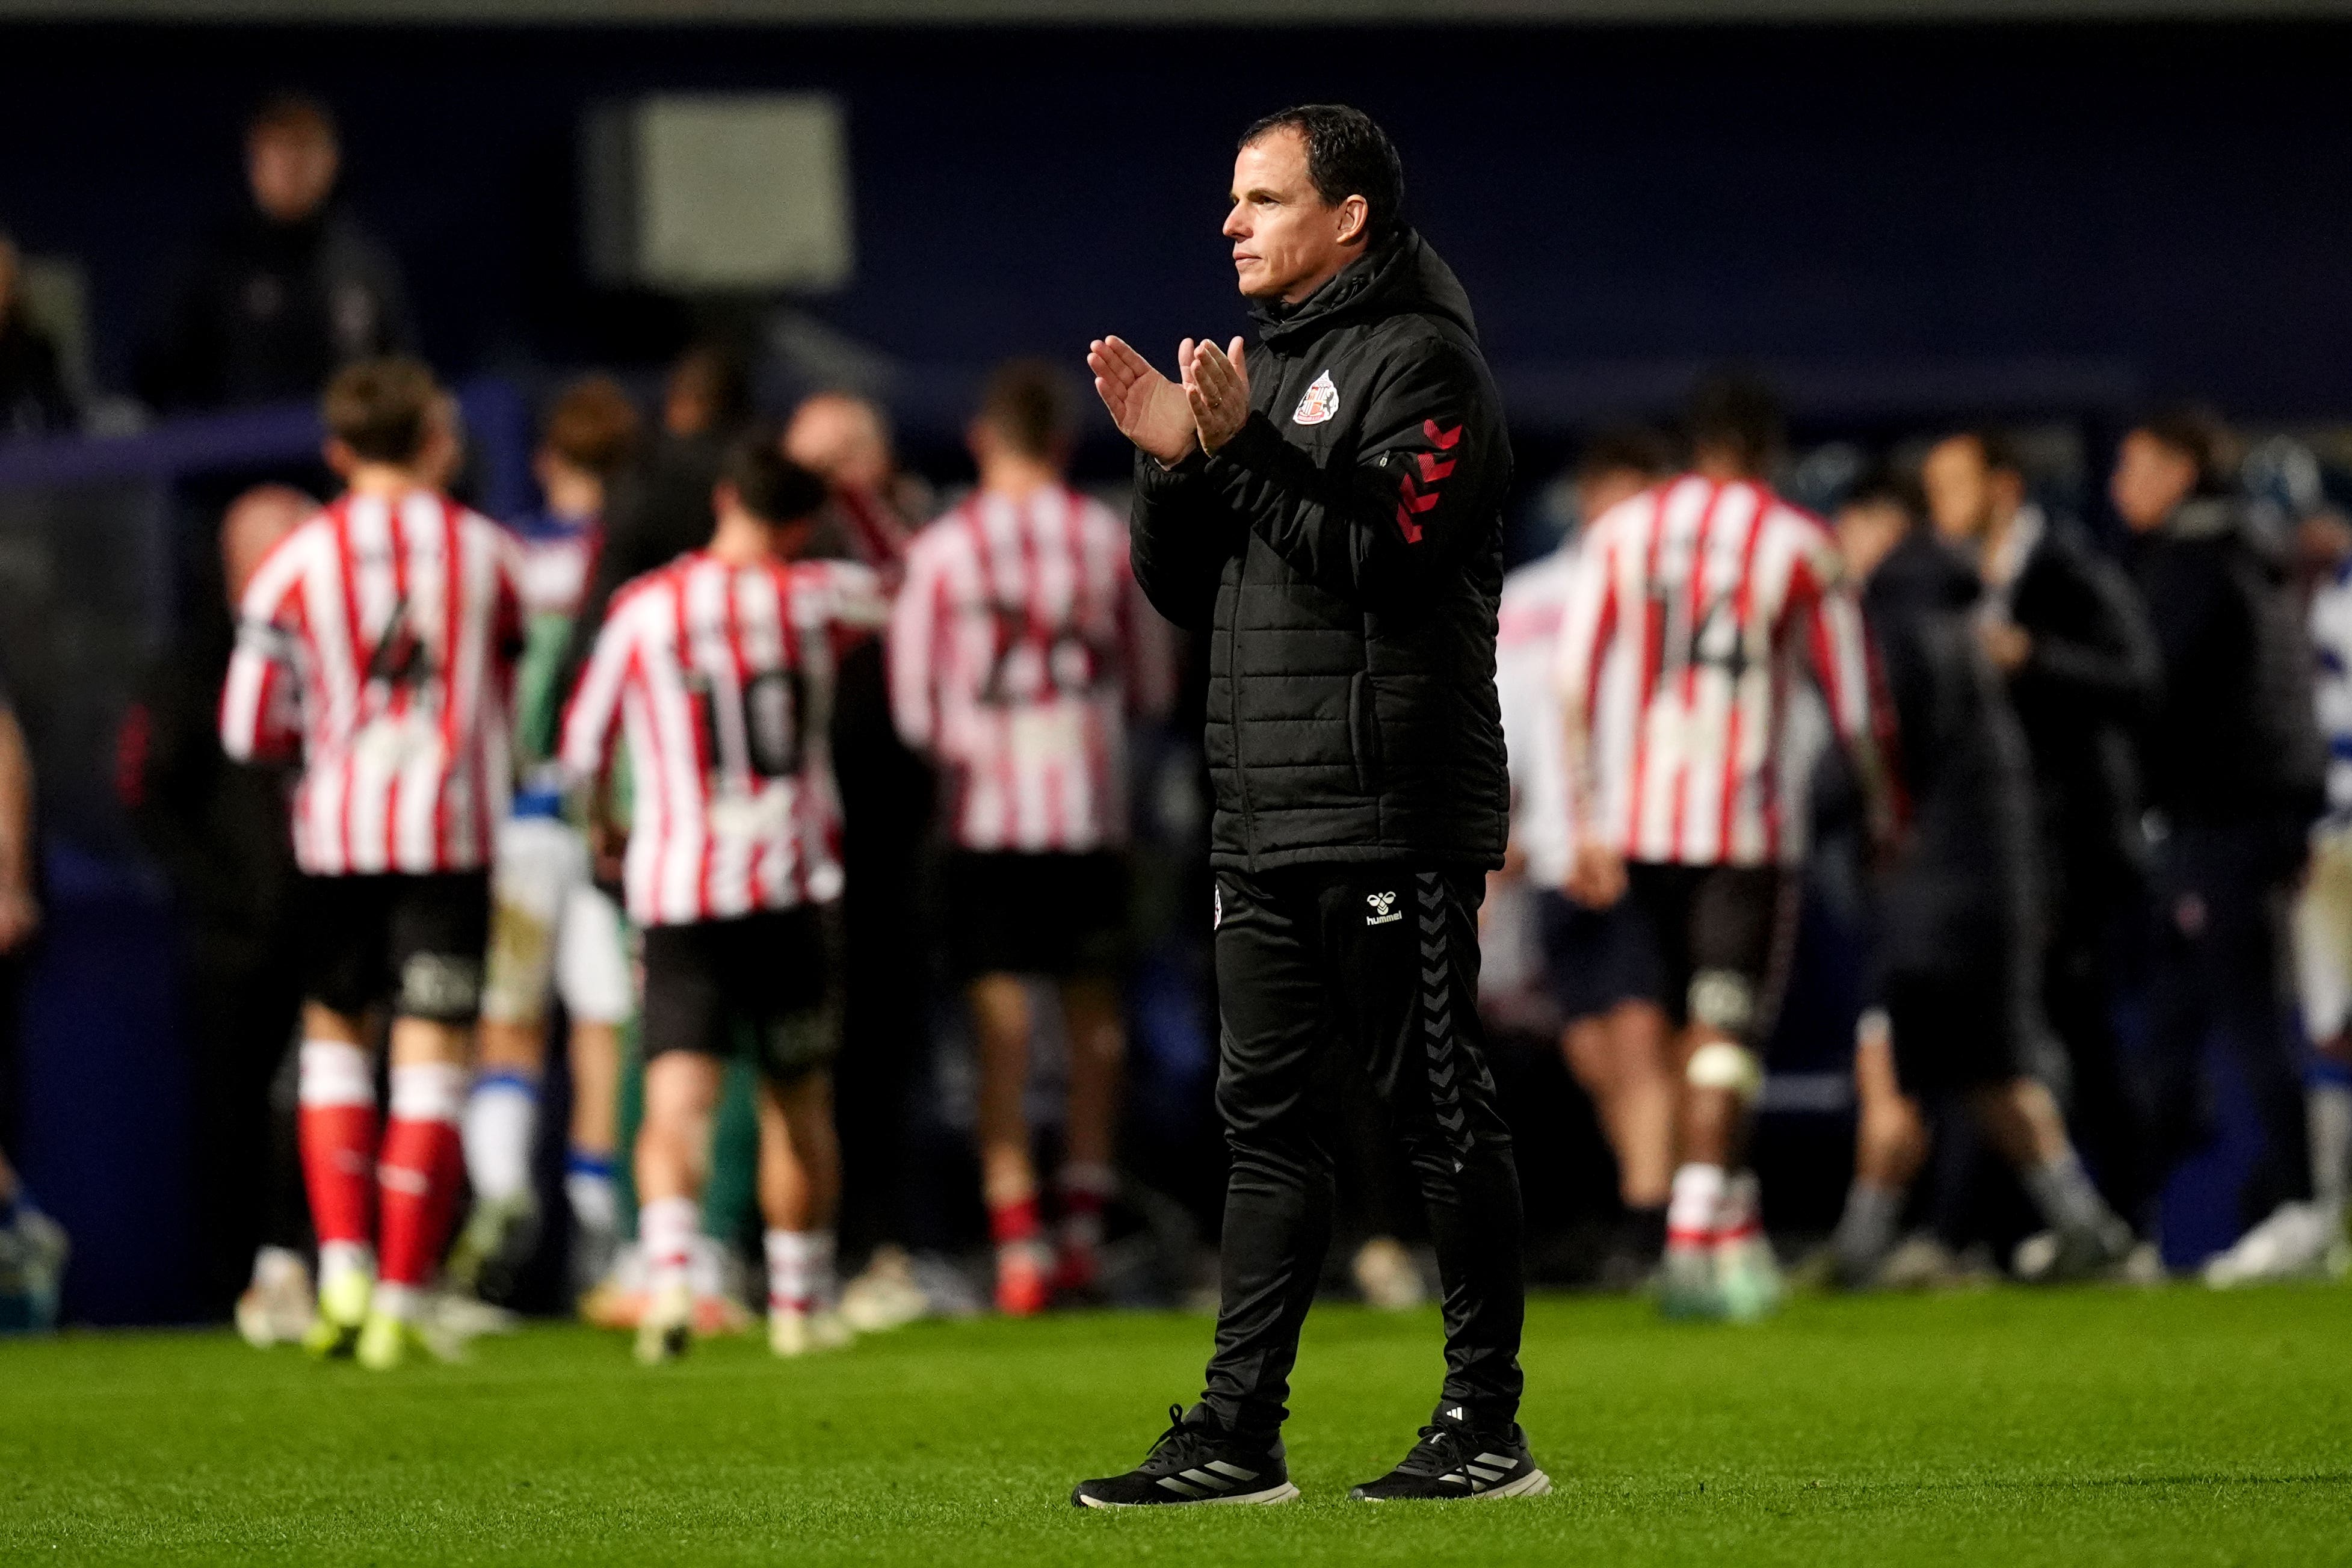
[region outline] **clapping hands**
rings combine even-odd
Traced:
[[[1177,352],[1181,384],[1163,375],[1121,338],[1111,337],[1091,342],[1087,358],[1096,388],[1121,433],[1166,467],[1172,467],[1188,457],[1195,446],[1213,453],[1239,431],[1249,415],[1249,393],[1242,339],[1236,336],[1224,352],[1207,341],[1184,340]]]

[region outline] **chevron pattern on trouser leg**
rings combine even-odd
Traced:
[[[1459,1157],[1471,1149],[1466,1112],[1462,1104],[1453,1028],[1447,889],[1437,872],[1416,873],[1420,973],[1420,1012],[1433,1120]]]

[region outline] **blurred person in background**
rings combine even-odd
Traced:
[[[925,917],[920,899],[932,795],[930,768],[903,742],[893,719],[882,645],[878,639],[849,652],[839,672],[834,723],[835,766],[845,802],[845,1051],[836,1079],[845,1177],[842,1241],[846,1253],[868,1253],[867,1266],[843,1291],[843,1316],[862,1332],[882,1331],[922,1315],[935,1305],[920,1281],[943,1278],[910,1257],[908,1153],[920,1110],[915,1102],[930,1039],[928,986],[909,984],[903,945]],[[806,548],[811,554],[862,561],[876,571],[889,594],[903,581],[908,544],[932,506],[921,479],[898,470],[887,415],[873,400],[835,389],[809,395],[794,408],[781,436],[784,455],[826,480],[828,498]]]
[[[1696,389],[1689,415],[1694,471],[1622,504],[1586,529],[1561,630],[1558,669],[1571,814],[1579,830],[1566,890],[1589,910],[1631,899],[1664,979],[1662,1002],[1681,1037],[1680,1163],[1671,1184],[1661,1304],[1668,1315],[1752,1319],[1773,1309],[1782,1288],[1762,1226],[1756,1177],[1745,1165],[1747,1133],[1764,1076],[1759,1050],[1771,1027],[1793,942],[1805,809],[1779,798],[1789,679],[1804,669],[1818,682],[1853,768],[1874,847],[1890,843],[1896,810],[1858,608],[1828,529],[1779,499],[1765,482],[1781,442],[1780,413],[1769,389],[1739,374],[1717,374]]]
[[[2127,1083],[2110,1008],[2115,987],[2110,957],[2125,911],[2135,907],[2142,859],[2136,731],[2158,700],[2162,676],[2156,642],[2130,582],[2074,527],[2049,517],[2032,500],[2014,442],[1996,427],[1979,427],[1947,435],[1927,453],[1920,477],[1935,531],[1974,566],[1984,586],[1971,611],[1979,638],[2004,683],[2030,755],[2033,788],[2042,1011],[2066,1051],[2069,1121],[2097,1178],[2116,1205],[2137,1210],[2147,1193],[2146,1135],[2137,1095]]]
[[[205,409],[311,398],[339,367],[363,359],[413,352],[416,339],[399,264],[337,198],[341,153],[334,118],[321,102],[297,93],[267,100],[247,122],[245,147],[249,203],[209,235],[178,280],[160,331],[142,352],[136,380],[139,395],[159,410]]]
[[[34,837],[34,774],[23,732],[5,691],[0,691],[0,1331],[52,1329],[57,1321],[60,1285],[70,1250],[66,1231],[37,1205],[9,1155],[21,1147],[16,1080],[20,1004],[28,949],[40,925],[41,910],[36,889],[37,847]]]
[[[1132,577],[1126,529],[1109,510],[1071,489],[1064,474],[1075,426],[1068,391],[1051,365],[1016,360],[993,374],[966,437],[980,475],[974,495],[915,537],[892,622],[889,656],[894,713],[908,745],[932,758],[943,775],[949,858],[943,871],[946,932],[975,1035],[983,1194],[996,1255],[996,1306],[1010,1316],[1034,1315],[1060,1297],[1090,1294],[1098,1281],[1105,1208],[1115,1192],[1114,1146],[1125,1036],[1120,984],[1128,949],[1129,719],[1164,708],[1173,679],[1166,637]],[[1057,987],[1068,1048],[1068,1110],[1051,1231],[1024,1105],[1034,1028],[1029,977],[1049,977]]]
[[[625,735],[637,801],[626,848],[626,906],[644,935],[645,1117],[635,1149],[640,1236],[651,1274],[635,1352],[648,1365],[682,1356],[696,1331],[691,1258],[725,1063],[748,1038],[761,1076],[759,1204],[766,1223],[770,1348],[780,1356],[836,1347],[850,1336],[836,1310],[834,1223],[841,1184],[830,1075],[840,1044],[834,907],[845,879],[835,849],[839,802],[826,742],[833,676],[847,646],[878,631],[888,611],[875,573],[855,563],[798,560],[825,493],[819,479],[782,457],[774,440],[747,436],[726,455],[711,505],[718,521],[707,545],[633,583],[613,605],[565,719],[561,757],[567,778],[593,791],[609,771],[616,729]]]
[[[12,236],[0,230],[0,440],[66,432],[78,425],[78,412],[63,377],[55,342],[31,319],[23,288],[21,255]]]
[[[2352,1185],[2352,531],[2340,516],[2315,510],[2299,528],[2302,563],[2315,575],[2306,620],[2315,657],[2315,713],[2327,747],[2326,812],[2311,829],[2308,871],[2294,903],[2292,928],[2302,1020],[2312,1054],[2306,1068],[2305,1116],[2310,1152],[2311,1199],[2284,1202],[2203,1269],[2207,1284],[2226,1287],[2273,1279],[2340,1276],[2351,1261],[2346,1233],[2347,1184]]]
[[[1664,1249],[1674,1150],[1675,1086],[1669,1024],[1658,998],[1663,978],[1636,910],[1622,898],[1601,909],[1590,909],[1565,895],[1577,837],[1565,775],[1555,679],[1560,625],[1581,558],[1573,534],[1556,550],[1507,575],[1499,605],[1496,680],[1512,781],[1511,841],[1497,882],[1521,881],[1530,886],[1541,975],[1565,1022],[1559,1044],[1570,1069],[1590,1096],[1616,1161],[1624,1220],[1602,1267],[1603,1283],[1629,1289],[1649,1277]],[[1669,476],[1673,463],[1664,439],[1645,429],[1606,430],[1587,446],[1572,478],[1580,528]]]
[[[2173,1167],[2210,1136],[2201,1054],[2211,1029],[2224,1035],[2263,1134],[2263,1150],[2238,1194],[2242,1223],[2252,1224],[2285,1201],[2308,1199],[2309,1150],[2301,1075],[2280,994],[2282,927],[2288,898],[2306,862],[2308,828],[2326,808],[2326,754],[2313,710],[2311,647],[2285,584],[2284,563],[2235,495],[2231,435],[2200,411],[2176,411],[2145,420],[2124,437],[2109,485],[2110,499],[2130,532],[2129,563],[2160,648],[2165,691],[2140,744],[2151,818],[2155,910],[2149,1053],[2153,1120],[2148,1201]]]
[[[303,872],[300,927],[305,997],[299,1064],[300,1137],[320,1261],[319,1314],[307,1345],[322,1355],[356,1354],[362,1366],[389,1371],[423,1343],[424,1292],[437,1268],[462,1187],[460,1123],[488,933],[488,865],[495,828],[505,814],[511,740],[507,702],[521,628],[512,547],[504,531],[430,488],[425,477],[445,471],[453,442],[449,404],[421,363],[394,359],[362,362],[335,374],[321,401],[329,462],[347,491],[270,552],[247,586],[220,715],[224,749],[241,761],[298,741],[304,772],[292,808],[295,856]],[[367,1018],[379,1006],[390,1007],[390,1113],[380,1131]]]
[[[621,585],[707,543],[714,523],[710,501],[727,449],[752,417],[749,374],[740,356],[724,345],[707,343],[689,348],[672,366],[665,384],[657,433],[650,446],[607,484],[600,541],[552,689],[571,693],[615,592]],[[522,735],[530,754],[551,755],[558,740],[551,728],[562,716],[550,710]]]
[[[1399,1466],[1350,1491],[1358,1500],[1538,1496],[1550,1489],[1518,1423],[1525,1300],[1521,1190],[1478,1014],[1478,909],[1507,841],[1508,782],[1493,679],[1503,503],[1510,489],[1511,448],[1465,291],[1405,215],[1402,164],[1386,133],[1360,110],[1300,105],[1261,119],[1240,138],[1223,231],[1260,338],[1256,348],[1183,341],[1173,382],[1119,338],[1089,345],[1097,392],[1137,451],[1131,533],[1136,575],[1164,616],[1213,635],[1205,744],[1213,784],[1213,956],[1222,1029],[1216,1096],[1232,1156],[1225,1197],[1219,1326],[1202,1402],[1176,1417],[1139,1468],[1075,1488],[1078,1506],[1285,1501],[1296,1497],[1280,1436],[1300,1333],[1330,1248],[1334,1192],[1326,1073],[1368,1075],[1418,1180],[1440,1268],[1447,1352],[1439,1403]]]
[[[560,997],[568,1025],[572,1103],[564,1184],[571,1217],[571,1284],[577,1296],[603,1279],[617,1246],[619,1217],[613,1181],[622,1028],[635,1004],[620,908],[599,885],[586,834],[565,819],[560,767],[519,745],[520,779],[494,849],[491,938],[486,964],[478,1053],[463,1131],[473,1210],[448,1263],[451,1283],[497,1300],[508,1297],[540,1231],[531,1170],[551,1005]],[[517,548],[525,643],[515,692],[519,736],[551,733],[565,693],[555,683],[600,541],[607,487],[635,454],[639,416],[621,387],[608,376],[588,376],[562,389],[548,412],[533,466],[544,504],[541,511],[508,521]]]
[[[1863,608],[1894,707],[1909,823],[1879,889],[1873,1007],[1858,1031],[1854,1070],[1859,1099],[1854,1178],[1830,1247],[1837,1282],[1853,1289],[1874,1284],[1894,1247],[1906,1194],[1928,1151],[1925,1106],[1957,1098],[2022,1182],[2048,1231],[2020,1248],[2019,1273],[2038,1280],[2074,1279],[2123,1263],[2134,1238],[2099,1194],[2071,1144],[2055,1100],[2030,1067],[2042,1026],[2035,974],[2035,804],[2027,743],[1975,617],[1986,590],[1971,562],[1923,525],[1910,489],[1884,473],[1858,484],[1840,509],[1834,528],[1848,574],[1861,586]]]
[[[221,695],[236,637],[232,613],[264,559],[320,506],[304,492],[273,483],[244,491],[224,512],[217,541],[224,595],[199,602],[184,626],[151,665],[126,714],[118,742],[118,786],[142,841],[161,864],[172,890],[180,949],[180,998],[192,1063],[193,1200],[198,1231],[200,1305],[209,1314],[234,1303],[238,1330],[258,1349],[303,1338],[314,1314],[310,1240],[288,1060],[301,1003],[297,914],[299,876],[290,844],[284,767],[232,762],[217,738]]]
[[[828,506],[810,547],[812,553],[859,560],[883,574],[886,587],[894,593],[903,574],[908,543],[930,507],[928,493],[919,479],[898,471],[887,420],[880,407],[869,399],[839,390],[807,396],[795,407],[782,435],[784,455],[828,481]]]

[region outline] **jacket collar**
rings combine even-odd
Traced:
[[[1263,342],[1278,351],[1289,351],[1334,327],[1415,310],[1451,318],[1475,340],[1475,325],[1466,294],[1452,271],[1415,231],[1408,227],[1350,263],[1307,299],[1292,306],[1277,301],[1258,301],[1250,308]]]

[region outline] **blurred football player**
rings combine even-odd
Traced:
[[[597,883],[587,837],[563,818],[560,768],[549,758],[526,756],[510,817],[500,825],[495,849],[492,932],[486,968],[479,1058],[465,1120],[465,1152],[475,1207],[449,1263],[453,1283],[503,1297],[539,1232],[530,1173],[551,1000],[560,996],[568,1021],[572,1100],[565,1186],[572,1223],[571,1272],[576,1292],[602,1279],[615,1250],[618,1216],[612,1176],[621,1029],[635,1003],[619,907]],[[564,388],[550,410],[533,466],[546,503],[543,511],[509,522],[517,542],[526,639],[516,697],[519,736],[552,734],[557,675],[598,543],[606,485],[632,453],[638,431],[636,412],[617,383],[598,375]]]
[[[1862,786],[1874,842],[1890,842],[1895,812],[1859,613],[1827,527],[1777,497],[1765,481],[1780,442],[1780,413],[1767,390],[1727,374],[1703,383],[1690,410],[1694,471],[1622,503],[1588,528],[1562,625],[1559,671],[1570,795],[1579,833],[1566,889],[1590,910],[1630,897],[1665,978],[1664,1003],[1682,1038],[1681,1162],[1670,1189],[1662,1304],[1669,1316],[1757,1317],[1774,1306],[1781,1288],[1744,1156],[1748,1121],[1764,1079],[1759,1050],[1773,1021],[1790,950],[1804,827],[1803,802],[1781,800],[1782,748],[1790,679],[1802,668],[1818,681]]]
[[[712,500],[718,524],[708,546],[634,581],[614,596],[565,720],[561,759],[572,780],[592,784],[606,774],[616,731],[625,732],[635,798],[624,869],[628,913],[644,932],[646,1111],[635,1152],[640,1237],[651,1276],[635,1352],[648,1364],[682,1355],[695,1331],[691,1264],[714,1110],[738,1037],[750,1039],[761,1074],[760,1204],[767,1223],[771,1348],[786,1356],[845,1343],[850,1332],[836,1313],[833,1228],[840,1184],[830,1079],[839,1035],[833,915],[844,884],[829,734],[835,670],[850,646],[877,631],[887,612],[875,573],[854,562],[794,560],[825,494],[819,479],[784,458],[772,440],[746,438],[728,454]]]
[[[455,440],[448,405],[422,363],[399,359],[362,362],[335,375],[322,399],[327,458],[347,491],[274,549],[247,584],[221,712],[223,745],[241,760],[270,746],[289,701],[299,722],[303,773],[293,807],[294,851],[304,876],[305,998],[299,1085],[301,1148],[320,1254],[320,1310],[310,1346],[383,1370],[399,1364],[421,1341],[424,1301],[460,1195],[460,1120],[488,930],[488,870],[494,832],[508,805],[510,671],[521,632],[513,550],[504,531],[432,488]],[[380,1129],[366,1015],[383,1003],[392,1008],[389,1116]]]

